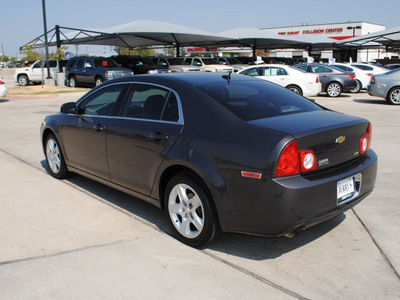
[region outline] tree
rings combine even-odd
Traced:
[[[68,48],[67,46],[61,46],[59,49],[58,47],[55,53],[53,53],[49,54],[49,58],[53,60],[56,60],[65,59],[65,51],[69,49]]]
[[[166,47],[165,46],[164,51],[163,50],[165,56],[176,56],[176,47]],[[186,55],[186,52],[184,47],[180,47],[179,50],[179,55],[182,57]]]
[[[6,55],[3,55],[2,59],[0,60],[3,62],[7,62],[11,59]]]
[[[20,53],[24,55],[24,58],[21,60],[24,61],[35,61],[40,59],[41,58],[41,54],[35,51],[32,45],[31,45],[28,44],[23,47],[24,49],[25,50],[20,50]]]
[[[148,57],[155,56],[156,54],[156,52],[151,47],[147,46],[142,46],[140,47],[136,47],[132,49],[131,49],[128,47],[115,47],[114,49],[118,54],[119,55],[138,55],[142,57]]]

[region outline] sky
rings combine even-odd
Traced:
[[[318,24],[362,21],[386,26],[386,29],[400,26],[398,15],[400,0],[385,0],[384,2],[368,0],[312,0],[204,0],[200,1],[136,0],[46,0],[47,28],[52,29],[56,25],[75,28],[104,28],[140,20],[147,20],[167,22],[216,33],[240,27],[270,28],[275,27],[298,26],[306,23],[310,25]],[[44,33],[42,0],[0,0],[0,54],[4,48],[4,54],[10,57],[20,57],[19,48]],[[80,51],[89,51],[85,45]],[[70,49],[74,52],[76,46],[70,46]],[[109,47],[103,51],[110,51]]]

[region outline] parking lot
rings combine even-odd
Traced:
[[[1,180],[0,199],[2,208],[0,212],[0,299],[99,299],[143,298],[150,299],[180,299],[184,298],[201,299],[306,299],[389,299],[400,298],[400,228],[400,189],[398,183],[400,164],[400,140],[397,136],[400,128],[398,120],[399,107],[386,104],[385,100],[372,97],[363,91],[357,94],[344,94],[340,98],[315,97],[316,102],[331,109],[369,119],[373,126],[372,147],[379,157],[378,176],[374,192],[353,209],[325,223],[300,233],[293,238],[264,238],[225,233],[220,240],[203,250],[192,249],[174,239],[165,213],[146,203],[78,175],[59,181],[48,175],[39,137],[40,122],[45,115],[57,112],[62,103],[76,100],[84,93],[72,93],[40,98],[0,98],[0,150]],[[0,74],[11,88],[14,84],[11,77]]]

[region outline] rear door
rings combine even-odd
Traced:
[[[284,87],[288,84],[289,80],[289,78],[288,74],[284,68],[273,66],[268,66],[260,68],[260,77],[264,79]]]
[[[107,139],[107,150],[111,181],[146,195],[150,195],[154,180],[161,163],[175,142],[181,131],[183,126],[183,120],[182,111],[178,94],[168,88],[146,84],[133,84],[127,95],[123,108],[120,112],[120,116],[115,118],[109,123]]]

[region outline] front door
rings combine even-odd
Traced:
[[[115,84],[103,88],[90,95],[78,104],[78,114],[68,114],[65,119],[62,129],[65,150],[65,156],[68,164],[76,168],[105,179],[109,179],[109,174],[106,149],[106,137],[110,122],[127,88],[128,84]]]

